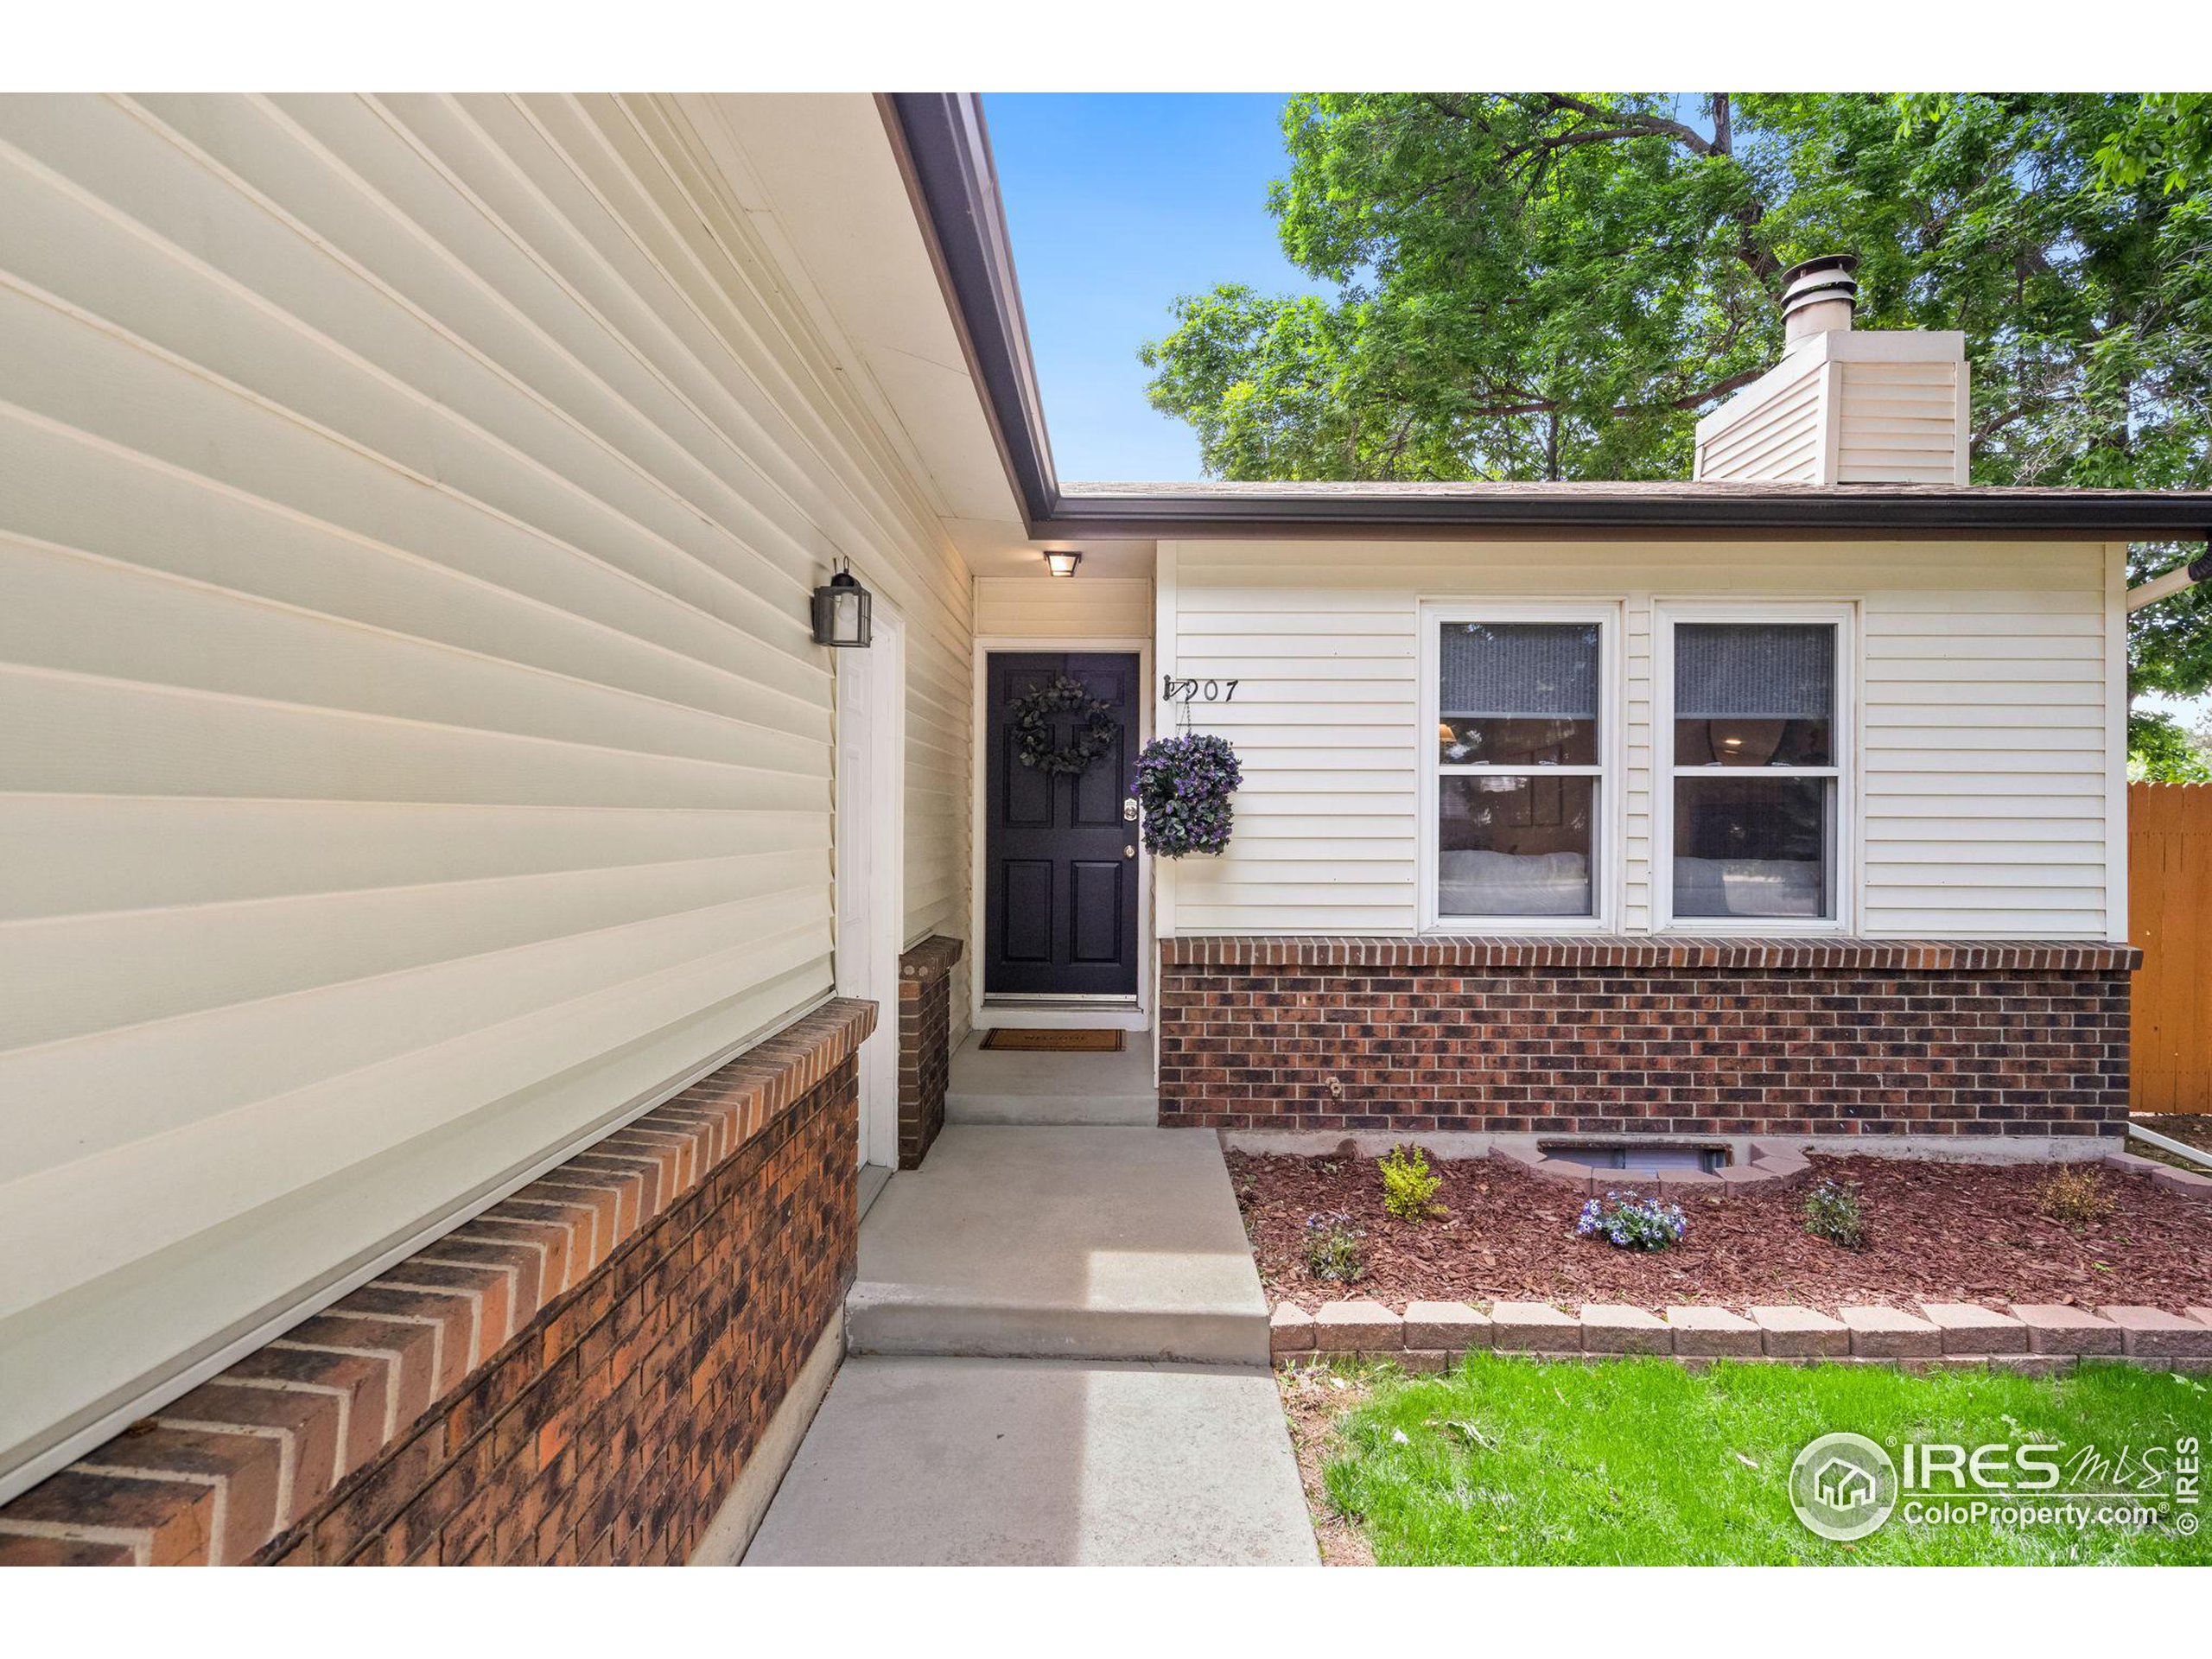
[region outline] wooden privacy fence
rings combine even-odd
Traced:
[[[2212,1113],[2212,785],[2133,784],[2128,790],[2130,939],[2145,951],[2144,965],[2133,982],[2131,1109],[2143,1113]]]

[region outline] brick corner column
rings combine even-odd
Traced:
[[[899,1168],[908,1171],[919,1166],[942,1128],[950,1067],[950,1007],[952,970],[963,955],[963,941],[933,935],[909,950],[900,958],[898,1027]]]

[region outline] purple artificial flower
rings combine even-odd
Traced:
[[[1233,817],[1228,797],[1241,785],[1241,769],[1228,740],[1211,733],[1186,733],[1147,743],[1138,760],[1133,782],[1142,810],[1144,844],[1157,855],[1179,858],[1196,852],[1218,855],[1228,845]]]

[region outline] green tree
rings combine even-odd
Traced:
[[[1283,112],[1288,173],[1268,194],[1288,258],[1338,290],[1334,298],[1269,296],[1236,284],[1177,301],[1173,332],[1142,348],[1154,406],[1192,424],[1213,476],[1286,480],[1650,479],[1687,475],[1695,419],[1773,363],[1782,347],[1776,276],[1796,259],[1842,250],[1860,255],[1861,316],[1869,327],[1963,328],[1974,372],[1974,478],[1982,484],[2202,488],[2212,480],[2212,103],[2204,94],[1300,94]],[[2202,590],[2139,613],[2132,629],[2133,688],[2192,695],[2212,684],[2212,601]],[[2173,564],[2183,550],[2162,544],[2135,550],[2136,576]]]
[[[2176,783],[2212,783],[2212,727],[2190,732],[2166,715],[2139,711],[2131,714],[2129,724],[2129,775],[2131,779]]]
[[[2143,94],[2124,126],[2101,143],[2095,158],[2102,177],[2109,183],[2126,188],[2152,179],[2167,194],[2183,193],[2212,172],[2212,92]]]

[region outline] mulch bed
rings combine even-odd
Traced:
[[[1399,1310],[1414,1300],[1630,1303],[1649,1308],[1696,1303],[1733,1308],[1788,1303],[1830,1311],[1841,1303],[1910,1306],[1917,1300],[2146,1305],[2169,1309],[2212,1305],[2212,1204],[2155,1188],[2145,1176],[2101,1169],[2115,1212],[2078,1234],[2040,1214],[2038,1190],[2051,1166],[1954,1164],[1874,1157],[1813,1158],[1813,1174],[1780,1192],[1683,1202],[1690,1229],[1681,1245],[1656,1254],[1624,1250],[1571,1233],[1583,1197],[1560,1185],[1497,1160],[1433,1160],[1446,1217],[1413,1224],[1387,1216],[1373,1160],[1229,1154],[1230,1167],[1268,1297],[1312,1311],[1325,1301],[1362,1297]],[[1869,1227],[1866,1247],[1850,1252],[1803,1231],[1804,1188],[1823,1174],[1857,1183]],[[1350,1286],[1314,1278],[1306,1268],[1302,1243],[1308,1215],[1342,1211],[1365,1236],[1366,1273]]]

